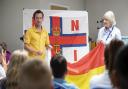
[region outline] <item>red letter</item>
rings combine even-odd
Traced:
[[[71,29],[73,31],[77,30],[75,31],[79,30],[79,20],[71,20],[71,26],[72,24]]]
[[[77,50],[74,50],[74,61],[77,61]]]

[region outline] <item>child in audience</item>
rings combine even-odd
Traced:
[[[52,89],[52,83],[51,85],[52,81],[51,76],[51,72],[49,68],[46,64],[47,63],[42,62],[40,59],[32,58],[34,59],[27,61],[29,62],[24,63],[22,67],[20,69],[18,81],[19,87],[19,89]]]
[[[54,78],[53,81],[54,85],[54,89],[78,89],[75,85],[67,83],[64,79],[65,79],[65,76],[67,72],[67,62],[65,58],[61,55],[57,55],[53,56],[50,62],[50,64]]]
[[[7,79],[6,84],[6,89],[17,89],[18,83],[18,79],[19,69],[22,65],[23,63],[27,61],[28,57],[28,55],[27,51],[23,50],[15,50],[12,54],[10,59],[11,59],[9,63],[6,76],[6,81]]]

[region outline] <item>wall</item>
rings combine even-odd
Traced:
[[[127,32],[128,27],[127,22],[128,24],[128,13],[127,8],[128,10],[128,0],[86,0],[86,8],[89,14],[89,26],[90,36],[94,39],[92,40],[96,40],[98,32],[97,27],[98,23],[97,25],[97,20],[100,20],[106,11],[111,10],[115,13],[117,23],[117,27],[121,30],[122,35],[128,35],[128,30]]]
[[[3,9],[2,11],[3,5],[2,7],[3,0],[0,0],[0,33],[2,33],[2,27],[3,29],[2,25],[3,19],[2,21],[2,16],[3,12],[2,14]],[[0,34],[0,42],[1,42],[3,35],[4,34]]]
[[[14,51],[12,50],[18,49],[23,47],[22,43],[19,39],[21,35],[22,37],[23,22],[22,18],[23,18],[22,14],[23,8],[36,9],[49,9],[49,5],[53,3],[55,4],[59,4],[67,6],[69,6],[69,9],[72,10],[84,10],[85,8],[85,1],[83,0],[3,0],[2,6],[3,8],[2,10],[0,9],[2,12],[3,10],[2,19],[3,19],[2,23],[0,19],[0,24],[1,22],[3,26],[1,31],[1,28],[0,31],[0,35],[2,35],[2,40],[0,41],[6,41],[8,45],[9,50]],[[1,4],[2,0],[0,0],[0,2]]]

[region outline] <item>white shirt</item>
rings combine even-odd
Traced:
[[[92,78],[90,81],[90,89],[99,89],[97,88],[102,89],[113,89],[113,87],[112,87],[110,79],[109,80],[108,70],[105,70],[105,72],[103,74],[97,75],[93,77]]]
[[[6,77],[6,74],[4,69],[0,63],[0,78],[2,78]]]
[[[112,41],[110,40],[117,39],[121,40],[121,33],[119,29],[117,27],[113,26],[111,28],[107,29],[104,27],[103,27],[99,30],[97,42],[98,40],[98,42],[101,41],[105,44],[108,44]]]

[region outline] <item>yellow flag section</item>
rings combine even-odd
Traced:
[[[104,44],[100,43],[95,47],[95,48],[86,55],[85,56],[81,58],[81,60],[77,62],[72,64],[70,63],[68,63],[68,73],[66,77],[66,80],[69,82],[73,83],[79,87],[79,89],[90,89],[90,84],[89,86],[90,78],[93,76],[97,74],[99,74],[103,72],[104,70]]]

